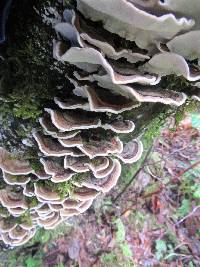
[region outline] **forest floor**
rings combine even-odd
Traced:
[[[111,193],[96,200],[92,208],[86,213],[81,216],[73,217],[67,224],[63,224],[51,232],[40,229],[33,240],[27,245],[18,249],[2,251],[0,255],[1,260],[0,266],[17,267],[15,266],[32,267],[95,267],[148,267],[152,266],[159,267],[200,267],[200,135],[200,117],[198,113],[186,117],[177,127],[173,118],[168,119],[160,135],[145,147],[144,157],[136,164],[124,168],[118,185]]]

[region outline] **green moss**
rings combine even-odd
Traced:
[[[191,95],[192,89],[191,91],[192,87],[191,82],[187,81],[184,77],[180,76],[171,75],[164,78],[163,79],[164,88],[165,88],[176,91],[180,91],[184,92],[188,95]],[[191,99],[191,97],[189,97],[184,104],[179,107],[175,108],[171,108],[171,112],[172,110],[175,116],[177,126],[181,120],[183,120],[185,113],[189,113],[197,110],[200,106],[199,102],[195,100]]]
[[[38,159],[31,159],[29,160],[31,168],[35,171],[37,171],[35,172],[39,171],[43,170],[43,168],[41,164]]]
[[[15,130],[19,138],[22,139],[27,138],[27,135],[28,137],[32,129],[28,124],[28,128],[20,127],[16,127],[16,130]]]
[[[26,99],[24,99],[21,101],[17,100],[17,98],[15,95],[15,99],[16,103],[14,103],[13,109],[13,113],[15,117],[19,118],[26,119],[36,120],[42,113],[42,111],[38,102],[35,98],[33,94],[33,96],[29,95]]]
[[[0,102],[0,121],[2,125],[3,123],[4,127],[7,127],[8,125],[9,120],[8,120],[10,113],[10,107],[9,103],[1,101]]]
[[[13,122],[15,131],[12,131],[12,137],[17,144],[30,133],[31,129],[37,127],[38,123],[37,119],[42,115],[44,108],[53,104],[53,97],[61,95],[64,91],[67,96],[66,88],[71,88],[69,83],[65,77],[67,70],[67,65],[61,64],[53,59],[52,54],[52,41],[55,36],[54,30],[49,26],[43,23],[41,15],[36,13],[35,9],[44,12],[44,6],[56,6],[63,9],[74,1],[65,1],[65,5],[59,4],[57,0],[45,1],[30,0],[28,4],[26,0],[22,0],[13,3],[10,14],[8,28],[8,41],[1,51],[1,55],[4,59],[1,63],[0,73],[1,81],[0,116],[0,127],[4,129],[8,129],[8,134]],[[9,147],[14,145],[6,141],[10,139],[5,137],[5,140],[1,140],[1,145],[9,149]],[[21,10],[26,10],[22,17]],[[26,126],[24,130],[24,125]]]
[[[101,159],[95,158],[90,161],[92,161],[92,165],[93,163],[96,167],[97,166],[101,163]]]
[[[179,91],[187,90],[190,89],[191,85],[191,83],[186,79],[182,76],[170,75],[163,78],[163,81],[164,87],[170,90]]]
[[[13,154],[9,154],[8,156],[8,160],[16,160],[20,159],[20,156]]]
[[[147,143],[151,142],[154,138],[160,134],[160,131],[163,126],[165,122],[167,117],[168,117],[168,113],[161,113],[151,121],[148,125],[146,131],[143,136],[142,139]]]
[[[17,225],[18,223],[20,225],[22,223],[27,223],[28,225],[32,225],[32,221],[31,216],[29,212],[29,211],[24,212],[23,214],[16,218]]]
[[[70,182],[61,182],[63,183],[59,183],[58,186],[57,184],[55,190],[59,195],[61,199],[63,199],[67,196],[69,196],[73,195],[73,190],[74,192],[75,186]]]
[[[75,188],[74,184],[70,181],[58,183],[54,183],[49,180],[44,180],[46,181],[39,181],[38,183],[41,185],[46,187],[53,192],[54,192],[58,193],[61,199],[63,199],[68,196],[71,196],[71,193],[72,195]]]
[[[85,173],[78,173],[74,175],[73,176],[70,180],[66,182],[62,182],[55,185],[53,182],[54,186],[52,184],[52,186],[57,193],[58,193],[61,198],[62,199],[67,196],[73,198],[73,193],[76,187],[75,184],[76,183],[82,184],[80,183],[83,182],[89,174],[88,172],[83,172]]]
[[[12,180],[17,182],[21,181],[22,176],[16,175],[12,175]]]
[[[72,181],[75,182],[80,183],[86,179],[84,178],[86,178],[91,174],[88,172],[84,172],[82,173],[78,173],[74,175],[73,174]]]
[[[52,181],[48,180],[42,180],[38,181],[38,185],[39,184],[46,187],[53,192],[57,192],[59,195],[61,199],[63,199],[68,196],[71,197],[73,197],[73,193],[76,187],[74,184],[75,183],[81,183],[87,176],[88,178],[88,172],[84,173],[78,173],[73,176],[69,181],[57,183],[53,183]]]
[[[192,99],[188,99],[183,105],[177,108],[175,112],[175,116],[176,124],[178,125],[184,118],[186,113],[196,112],[200,107],[200,105],[199,101],[197,101]]]
[[[29,161],[31,168],[35,171],[39,171],[43,170],[43,167],[39,160],[38,156],[38,152],[37,147],[27,147],[25,151],[24,152],[23,158]]]
[[[30,197],[32,198],[27,198],[26,201],[28,205],[29,209],[30,208],[36,207],[39,203],[39,202],[36,197]]]
[[[11,215],[10,214],[6,208],[0,205],[0,215],[1,215],[6,218],[7,218]]]

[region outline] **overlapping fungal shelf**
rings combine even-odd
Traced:
[[[33,137],[40,151],[38,155],[42,168],[40,171],[34,171],[31,167],[29,162],[6,151],[5,149],[1,148],[0,153],[0,166],[3,172],[3,177],[6,187],[0,191],[1,215],[0,223],[2,240],[7,244],[13,246],[21,245],[27,242],[35,233],[37,226],[43,227],[46,229],[51,229],[55,227],[62,221],[67,219],[72,216],[80,214],[87,210],[91,206],[93,201],[99,194],[108,192],[116,185],[121,173],[121,162],[128,163],[134,163],[141,157],[143,149],[142,143],[136,139],[126,144],[121,141],[118,135],[130,133],[134,130],[135,126],[134,122],[129,120],[124,120],[120,113],[133,107],[138,104],[131,100],[121,99],[118,101],[111,95],[109,91],[104,95],[100,90],[93,90],[89,87],[80,87],[79,91],[85,94],[84,98],[76,96],[78,88],[74,89],[74,98],[61,99],[55,98],[56,109],[46,108],[44,116],[39,119],[42,130],[33,132]],[[57,189],[66,186],[69,188],[62,193]],[[106,112],[112,113],[114,117],[111,119]]]
[[[135,128],[134,118],[127,120],[123,119],[123,113],[138,107],[144,103],[160,103],[179,106],[185,102],[187,97],[180,89],[174,91],[162,86],[163,77],[171,74],[181,76],[196,88],[197,93],[194,99],[199,100],[199,83],[200,77],[199,64],[200,52],[199,48],[200,40],[199,20],[200,4],[199,0],[187,1],[171,0],[165,1],[149,0],[77,0],[77,10],[64,10],[62,20],[54,26],[58,38],[53,41],[53,55],[56,60],[73,65],[73,72],[66,75],[73,88],[71,95],[55,97],[52,107],[46,107],[44,114],[39,120],[41,127],[41,131],[33,131],[33,137],[38,148],[38,155],[42,168],[38,171],[34,171],[29,162],[11,154],[3,148],[0,149],[0,166],[6,186],[0,190],[0,236],[5,243],[12,246],[22,245],[33,236],[38,226],[51,229],[70,217],[84,212],[91,206],[93,201],[99,194],[108,192],[116,185],[121,173],[121,163],[132,164],[141,157],[143,150],[142,142],[138,138],[125,143],[123,136],[133,132]],[[113,39],[113,34],[118,35],[118,46]],[[122,46],[128,43],[128,48]]]

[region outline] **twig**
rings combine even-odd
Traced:
[[[179,178],[180,177],[187,172],[195,167],[200,164],[200,160],[198,161],[187,168],[178,174],[176,178]]]
[[[193,215],[200,207],[200,205],[198,206],[197,206],[187,215],[177,222],[175,225],[176,226],[183,222],[184,221],[189,217]]]
[[[189,244],[185,242],[186,243],[182,243],[178,245],[174,248],[174,251],[178,249],[183,246],[187,246]]]
[[[166,260],[171,257],[174,256],[186,258],[192,258],[192,255],[183,254],[179,253],[171,253],[164,258]]]
[[[180,148],[182,149],[178,149],[171,152],[165,157],[164,157],[160,160],[156,161],[152,163],[148,163],[143,166],[147,166],[156,165],[158,163],[162,162],[173,156],[174,156],[174,154],[181,151],[185,149],[186,148]]]
[[[139,173],[143,168],[144,167],[144,163],[145,163],[148,157],[151,152],[153,145],[148,149],[148,150],[143,161],[142,160],[141,166],[136,172],[131,179],[125,186],[121,192],[117,195],[113,201],[113,203],[115,203],[127,189],[133,181],[134,179]]]

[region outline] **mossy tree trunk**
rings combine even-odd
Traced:
[[[62,13],[65,7],[73,8],[76,1],[58,1],[54,0],[48,1],[28,0],[14,0],[7,25],[7,41],[0,48],[1,63],[0,72],[0,141],[0,145],[12,151],[16,150],[19,152],[29,154],[30,150],[34,151],[30,134],[33,128],[39,128],[38,118],[42,115],[44,107],[54,107],[53,99],[55,96],[68,95],[73,88],[66,77],[72,74],[73,68],[60,63],[53,59],[52,52],[52,41],[56,36],[54,31],[51,26],[44,23],[45,17],[40,14],[45,14],[45,9],[51,6]],[[136,130],[128,136],[128,139],[142,135],[156,117],[160,117],[156,121],[158,128],[169,114],[177,112],[174,107],[165,106],[161,104],[147,104],[143,103],[140,107],[128,112],[123,112],[123,117],[127,119],[132,119],[136,124]]]

